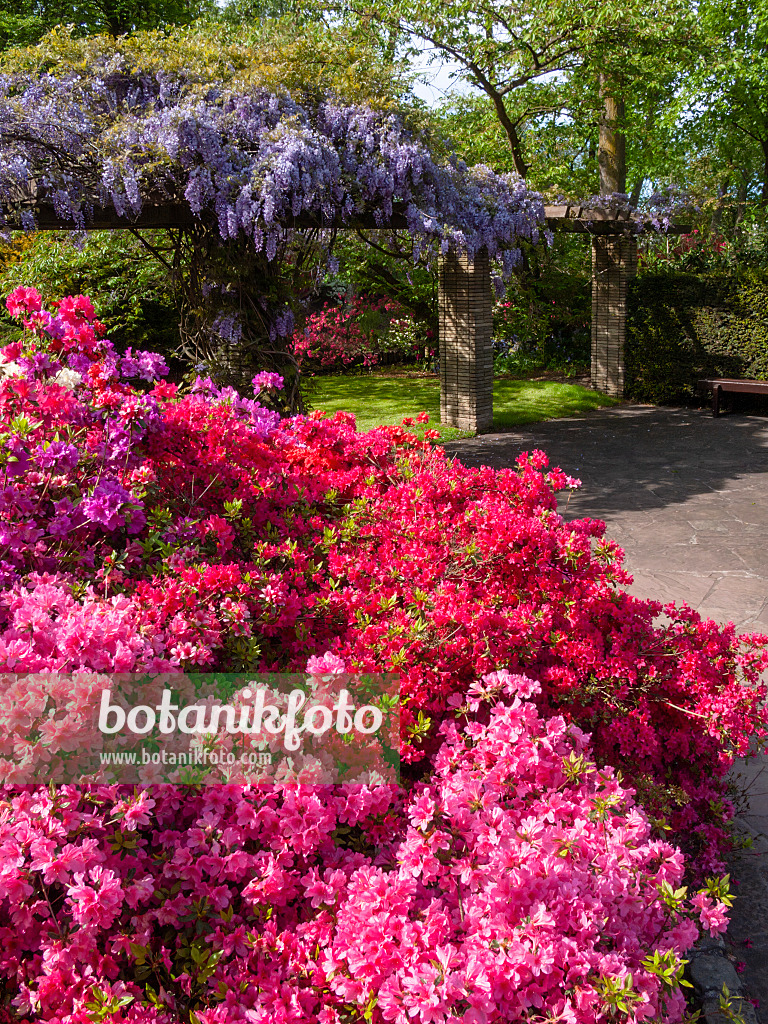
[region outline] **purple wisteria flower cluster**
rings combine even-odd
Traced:
[[[605,193],[589,196],[576,201],[559,195],[556,204],[580,205],[586,211],[599,211],[610,215],[618,221],[624,220],[626,224],[626,234],[635,235],[651,232],[665,233],[669,231],[675,219],[683,215],[698,212],[700,208],[695,205],[690,196],[675,185],[668,185],[659,189],[643,200],[643,206],[638,206],[629,194],[621,192]]]
[[[0,230],[57,223],[79,230],[98,221],[141,226],[172,223],[187,230],[174,234],[175,255],[168,281],[182,313],[180,355],[220,382],[246,388],[255,371],[276,372],[287,384],[277,405],[285,411],[302,410],[298,367],[291,354],[289,341],[324,278],[335,266],[332,250],[338,228],[358,226],[406,230],[413,236],[413,259],[429,264],[453,248],[473,259],[484,246],[493,260],[496,290],[521,259],[521,243],[547,240],[542,199],[515,176],[436,157],[422,137],[399,114],[343,104],[330,97],[299,102],[288,94],[278,95],[234,78],[202,81],[194,69],[171,71],[133,58],[127,43],[119,41],[89,52],[88,60],[64,60],[43,74],[37,61],[0,77]]]
[[[246,239],[270,261],[278,255],[289,230],[304,226],[345,226],[363,218],[375,226],[404,225],[417,239],[416,256],[457,248],[472,257],[484,246],[508,273],[519,258],[519,239],[538,241],[545,217],[541,198],[513,175],[498,175],[484,166],[470,169],[460,161],[437,162],[425,144],[395,115],[327,100],[314,107],[256,89],[243,93],[212,82],[204,91],[158,70],[155,74],[118,69],[105,53],[87,75],[22,73],[0,79],[0,201],[7,207],[20,202],[28,215],[42,199],[75,228],[85,226],[97,208],[113,208],[119,217],[135,220],[147,204],[186,207],[196,218],[217,228],[221,240]]]

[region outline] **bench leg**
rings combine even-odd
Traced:
[[[718,385],[713,385],[712,408],[712,413],[713,417],[719,416],[720,410],[721,387]]]

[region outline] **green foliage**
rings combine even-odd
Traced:
[[[231,0],[223,6],[220,16],[223,20],[235,24],[248,24],[267,18],[278,18],[290,16],[299,21],[309,20],[314,21],[322,20],[320,12],[296,0]]]
[[[116,36],[139,30],[163,28],[173,25],[183,25],[216,11],[214,0],[13,0],[0,0],[0,50],[15,46],[27,46],[36,44],[45,33],[59,25],[72,25],[76,35],[88,35],[106,33]]]
[[[591,280],[586,266],[589,250],[581,237],[556,234],[554,246],[546,251],[529,251],[524,268],[510,283],[505,296],[494,308],[493,337],[496,343],[495,370],[498,375],[507,373],[522,376],[545,370],[574,375],[588,370],[590,358]]]
[[[438,353],[438,339],[423,322],[417,322],[410,318],[392,319],[386,336],[382,338],[379,344],[379,365],[406,363],[414,364],[427,371],[433,370]]]
[[[633,281],[629,292],[626,342],[625,395],[636,400],[657,403],[694,401],[697,379],[709,377],[739,377],[768,380],[768,272],[764,269],[747,269],[729,274],[699,276],[677,272],[644,274]]]
[[[511,165],[537,188],[572,186],[565,172],[585,179],[595,174],[594,153],[602,104],[597,88],[598,75],[604,75],[612,94],[628,100],[626,121],[620,127],[639,141],[648,136],[647,96],[656,110],[666,105],[679,85],[680,69],[689,65],[700,48],[697,25],[691,5],[683,0],[593,0],[575,5],[571,0],[453,0],[448,18],[443,0],[382,0],[365,6],[385,24],[411,38],[413,54],[426,52],[437,62],[448,62],[453,79],[477,90],[476,97],[455,98],[457,108],[456,145],[486,149],[491,164]],[[321,7],[350,7],[360,16],[359,5],[319,3]],[[468,112],[473,123],[466,128],[463,122]],[[595,191],[596,179],[584,191]]]
[[[16,46],[26,46],[33,45],[40,37],[43,31],[38,20],[28,11],[28,5],[18,4],[11,4],[6,0],[0,6],[0,51]]]
[[[765,85],[768,68],[768,4],[763,0],[706,0],[700,6],[700,16],[709,40],[707,59],[696,69],[690,87],[695,94],[708,97],[705,108],[695,122],[695,128],[708,128],[723,156],[726,149],[739,149],[738,162],[744,170],[747,156],[752,158],[752,181],[748,182],[748,188],[759,187],[762,204],[768,203],[768,102]],[[737,176],[728,172],[727,163],[721,159],[721,179],[727,187],[733,187]]]
[[[341,267],[334,283],[346,290],[349,286],[358,294],[384,294],[408,310],[418,322],[424,323],[436,337],[438,320],[437,301],[437,281],[435,273],[420,265],[415,265],[413,258],[413,238],[406,232],[350,232],[341,232],[333,249]],[[334,280],[328,283],[333,288]]]
[[[121,350],[128,346],[144,348],[169,354],[179,345],[179,313],[172,301],[164,269],[132,234],[120,232],[91,232],[79,248],[70,233],[40,233],[18,239],[19,247],[13,246],[0,253],[0,299],[18,286],[23,285],[38,288],[46,304],[66,294],[86,294],[90,296],[115,345]],[[155,242],[160,232],[148,233]]]
[[[139,31],[116,40],[105,34],[80,38],[75,30],[61,28],[47,33],[36,46],[13,50],[0,55],[0,70],[43,74],[54,69],[59,77],[69,71],[87,76],[88,69],[112,57],[126,73],[155,73],[161,69],[172,79],[183,81],[186,92],[205,92],[212,82],[236,91],[260,88],[312,98],[335,94],[350,103],[367,102],[378,108],[410,108],[408,97],[412,76],[404,62],[391,60],[353,32],[345,32],[316,21],[297,22],[291,18],[261,20],[249,25],[214,20],[163,30]]]
[[[557,373],[569,377],[574,377],[588,373],[590,364],[590,334],[588,330],[582,330],[578,334],[568,337],[552,337],[530,349],[525,348],[509,349],[502,345],[494,356],[494,372],[496,376],[510,375],[514,377],[524,378],[543,373]]]
[[[609,976],[600,978],[596,981],[595,986],[603,1001],[605,1008],[621,1014],[625,1018],[631,1017],[634,1007],[640,1002],[642,997],[633,987],[633,977],[631,973],[623,977],[617,977]]]
[[[526,154],[528,184],[553,201],[563,194],[575,196],[589,195],[597,189],[597,117],[593,108],[561,83],[553,81],[538,90],[537,102],[524,90],[507,101],[521,121],[518,133]],[[444,130],[453,142],[458,154],[469,164],[484,163],[498,172],[511,172],[516,170],[508,138],[493,108],[482,94],[452,94],[436,112]]]

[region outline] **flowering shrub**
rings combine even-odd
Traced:
[[[145,1021],[314,1020],[324,1024],[362,1013],[374,1021],[510,1020],[550,1011],[572,1021],[609,1020],[626,1005],[629,1016],[679,1018],[678,957],[693,937],[692,914],[714,930],[723,929],[723,892],[713,883],[687,904],[678,890],[683,856],[652,836],[664,817],[700,874],[720,870],[729,814],[724,775],[734,756],[767,731],[757,678],[766,661],[761,638],[740,638],[689,610],[629,597],[620,554],[599,521],[564,522],[556,513],[556,491],[576,484],[534,451],[509,470],[466,469],[397,426],[358,435],[350,414],[280,419],[258,403],[200,378],[186,395],[161,380],[163,361],[147,353],[116,354],[82,295],[46,311],[32,289],[18,289],[7,301],[24,333],[0,353],[0,671],[309,670],[343,664],[352,671],[399,671],[403,696],[401,753],[410,781],[407,790],[219,787],[210,790],[18,789],[6,760],[0,815],[0,1019]],[[651,819],[635,807],[616,770],[630,779]],[[258,391],[281,383],[270,374],[253,382]]]
[[[394,786],[215,787],[196,791],[167,786],[138,790],[116,787],[9,792],[0,811],[0,963],[6,996],[0,1020],[176,1022],[345,1021],[351,1013],[378,1022],[515,1020],[540,1009],[582,1024],[612,1020],[621,999],[636,1020],[681,1018],[680,956],[696,936],[698,918],[714,933],[724,929],[723,904],[715,890],[684,899],[681,853],[651,837],[648,823],[611,771],[595,769],[585,735],[558,717],[544,721],[528,698],[538,690],[534,681],[501,672],[482,681],[505,697],[485,725],[475,723],[463,735],[451,725],[432,778],[407,797]]]
[[[392,317],[404,313],[397,304],[385,299],[374,301],[356,296],[347,307],[326,304],[323,309],[309,316],[303,330],[294,334],[291,348],[299,366],[305,373],[314,370],[343,370],[356,365],[371,367],[378,363],[382,342],[390,332]]]
[[[420,363],[427,369],[432,369],[438,353],[434,332],[426,323],[417,321],[408,315],[397,316],[391,321],[389,331],[380,341],[380,350],[383,357],[389,356],[389,361]]]
[[[640,268],[648,270],[671,270],[699,272],[709,272],[733,268],[737,262],[733,247],[724,236],[715,232],[705,234],[694,228],[689,234],[683,235],[672,244],[667,240],[649,239],[639,257]]]
[[[535,303],[516,300],[512,301],[509,297],[505,296],[494,301],[492,331],[494,340],[500,343],[505,343],[513,349],[522,345],[533,346],[541,333],[542,325],[540,321],[541,317]]]
[[[173,385],[147,380],[143,392],[124,379],[163,371],[155,356],[113,353],[85,299],[65,300],[54,315],[42,310],[34,293],[16,290],[10,305],[29,325],[26,339],[5,348],[5,373],[0,387],[6,483],[0,515],[0,577],[9,588],[0,606],[0,657],[17,670],[97,668],[70,622],[85,614],[99,621],[119,615],[124,626],[103,645],[96,625],[91,651],[114,652],[119,669],[302,669],[307,657],[331,648],[353,668],[403,673],[403,759],[414,764],[433,752],[450,697],[499,664],[540,678],[550,699],[593,733],[598,756],[631,772],[657,810],[701,846],[708,870],[717,866],[718,827],[709,808],[720,799],[730,749],[741,751],[763,719],[754,682],[763,660],[759,649],[683,607],[665,627],[653,623],[662,605],[634,600],[617,588],[626,581],[616,546],[604,540],[602,522],[585,520],[565,525],[555,513],[555,490],[570,484],[539,452],[521,459],[517,470],[464,469],[398,427],[358,435],[349,414],[280,420],[255,402],[201,379],[182,397]],[[54,612],[56,600],[71,609],[66,618]],[[258,377],[257,388],[277,381]]]
[[[34,784],[43,778],[52,783],[189,783],[200,784],[282,782],[383,784],[397,782],[396,755],[399,745],[396,677],[355,679],[337,658],[309,659],[309,676],[294,674],[275,677],[252,690],[249,677],[198,674],[120,675],[116,678],[100,672],[0,674],[0,778],[14,784]],[[134,730],[128,713],[138,708],[151,720],[147,729]],[[177,725],[185,714],[185,708],[204,733],[190,736],[188,727]],[[166,699],[169,717],[156,729],[155,711]],[[234,722],[228,723],[226,710],[234,711]],[[98,651],[101,663],[110,659]],[[217,715],[224,707],[224,724]]]

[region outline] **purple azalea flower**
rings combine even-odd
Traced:
[[[51,318],[46,328],[46,331],[50,337],[58,341],[65,337],[66,330],[66,326],[58,315]]]
[[[125,515],[120,512],[121,506],[132,501],[132,495],[115,480],[107,480],[96,485],[92,493],[83,498],[80,508],[86,520],[102,527],[111,532],[119,528],[125,521]]]
[[[140,351],[137,355],[139,374],[143,379],[150,382],[158,379],[158,378],[167,376],[169,369],[165,359],[162,355],[154,352]]]
[[[16,460],[7,462],[5,470],[8,477],[15,477],[23,475],[29,467],[30,463],[30,457],[21,437],[15,434],[6,444],[6,452],[8,456]]]
[[[54,467],[63,472],[73,469],[78,463],[79,455],[76,447],[61,441],[53,441],[46,447],[40,445],[33,451],[34,464],[41,469]]]
[[[51,359],[47,353],[37,352],[31,356],[27,357],[20,357],[17,361],[18,365],[27,371],[27,375],[35,375],[51,368]]]
[[[139,368],[137,360],[133,357],[132,349],[128,348],[120,361],[120,369],[123,376],[127,378],[134,377],[139,374]]]
[[[85,376],[93,362],[88,357],[80,353],[70,352],[68,356],[67,364],[69,368]]]

